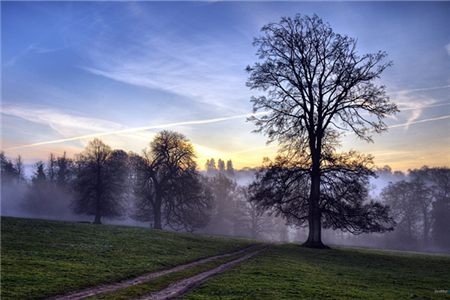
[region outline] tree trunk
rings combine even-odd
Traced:
[[[95,216],[95,219],[93,223],[96,224],[102,224],[101,221],[101,215],[97,213]]]
[[[309,201],[309,215],[308,219],[309,225],[309,235],[307,241],[303,245],[304,247],[315,248],[320,248],[329,249],[329,247],[323,244],[321,238],[321,213],[319,204],[320,196],[320,150],[312,150],[312,162],[311,183],[311,187]],[[310,149],[314,149],[313,145]]]
[[[321,214],[319,205],[320,191],[320,176],[312,176],[312,180],[310,197],[309,202],[309,219],[308,217],[309,225],[309,235],[307,241],[303,245],[304,247],[315,248],[320,248],[329,249],[329,247],[323,244],[321,238]]]
[[[429,226],[428,222],[427,211],[426,207],[423,208],[424,227],[424,234],[423,239],[424,247],[427,248],[428,246],[428,236]]]
[[[102,224],[101,221],[101,215],[102,217],[101,210],[101,195],[99,191],[97,189],[96,202],[96,206],[95,219],[93,223],[96,224]]]
[[[162,220],[161,213],[162,215],[161,208],[161,201],[160,197],[157,196],[157,199],[154,199],[157,201],[155,201],[153,206],[154,218],[154,229],[162,229]]]

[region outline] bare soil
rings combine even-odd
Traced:
[[[259,245],[254,245],[239,251],[227,254],[219,255],[210,257],[186,264],[182,265],[169,269],[150,273],[139,276],[133,279],[120,282],[109,285],[94,287],[78,291],[72,292],[62,295],[58,295],[47,298],[46,300],[76,300],[83,299],[103,293],[131,286],[142,283],[167,274],[185,269],[201,264],[220,258],[228,256],[245,252],[250,250]],[[223,264],[224,265],[238,261],[236,260]],[[249,255],[239,258],[243,260],[242,258],[246,257]],[[162,291],[170,288],[170,286],[163,290]],[[214,270],[222,266],[222,265],[214,269]],[[144,298],[147,299],[154,299],[152,298]],[[257,253],[261,252],[260,249]],[[251,256],[254,256],[253,252]],[[177,282],[173,283],[177,285]],[[163,299],[169,299],[168,297]],[[196,276],[190,277],[192,278]]]

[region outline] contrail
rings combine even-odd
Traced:
[[[438,118],[433,118],[422,120],[412,122],[401,124],[394,125],[386,127],[385,126],[386,130],[388,128],[403,127],[408,125],[420,123],[439,120],[450,118],[450,115],[446,115],[448,116],[436,117]]]
[[[53,144],[83,139],[93,138],[98,137],[115,134],[119,134],[150,130],[152,129],[161,128],[171,127],[175,126],[186,125],[203,124],[223,121],[240,118],[266,114],[271,112],[261,112],[235,116],[210,119],[204,120],[190,121],[174,123],[158,125],[142,127],[121,130],[94,134],[87,135],[70,138],[56,140],[37,143],[8,148],[3,150],[10,150],[31,147],[49,144]]]
[[[445,85],[447,86],[442,86],[426,88],[416,89],[406,90],[390,92],[388,94],[406,93],[421,91],[431,90],[440,89],[450,88],[450,85]]]

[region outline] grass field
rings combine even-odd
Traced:
[[[203,258],[220,254],[229,253],[242,249],[258,242],[253,240],[183,234],[172,232],[135,227],[87,224],[1,217],[1,299],[38,299],[101,284],[108,284],[158,270],[166,269]]]
[[[435,293],[435,290],[450,290],[450,256],[364,249],[334,247],[330,250],[300,248],[300,244],[290,243],[275,246],[263,253],[243,262],[224,273],[199,286],[199,287],[177,299],[360,299],[450,299],[450,294]]]
[[[1,265],[1,299],[38,299],[79,289],[129,279],[141,274],[164,269],[214,255],[233,252],[259,242],[251,240],[191,235],[133,227],[83,224],[12,218],[2,218],[1,237]],[[435,293],[436,290],[450,290],[450,256],[338,247],[328,250],[306,249],[295,243],[289,243],[276,246],[235,266],[231,269],[201,285],[179,299],[398,299],[450,299],[450,294]],[[142,284],[98,296],[93,299],[129,299],[164,287],[176,280],[187,277],[242,255],[238,254],[188,269],[172,273]]]

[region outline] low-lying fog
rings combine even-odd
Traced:
[[[419,170],[410,170],[407,174],[392,171],[388,166],[377,170],[378,177],[371,181],[371,198],[383,202],[389,201],[398,226],[390,233],[353,235],[347,232],[328,230],[321,231],[324,244],[416,251],[439,252],[450,253],[450,227],[448,214],[441,214],[450,208],[448,195],[439,190],[450,187],[449,168],[423,168]],[[281,217],[255,213],[255,207],[245,202],[245,197],[238,193],[240,188],[251,183],[256,170],[247,168],[243,170],[235,170],[226,174],[228,178],[235,183],[225,198],[217,199],[214,207],[216,213],[207,226],[194,232],[200,234],[210,234],[254,238],[275,241],[305,242],[308,235],[308,228],[289,228]],[[1,194],[1,216],[48,219],[74,222],[87,221],[92,222],[94,217],[73,214],[70,208],[71,197],[68,189],[57,185],[49,185],[44,189],[33,188],[33,183],[36,179],[37,173],[26,176],[23,173],[20,181],[8,182],[2,179]],[[112,224],[149,227],[151,223],[138,221],[132,218],[134,199],[130,193],[125,206],[127,212],[123,218],[115,220],[102,219],[103,224]],[[408,184],[409,189],[413,189],[414,181],[416,185],[422,184],[424,196],[413,201],[410,195],[402,194],[401,184]],[[213,175],[201,172],[208,177]]]

